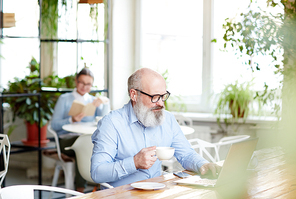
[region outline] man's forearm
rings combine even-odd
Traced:
[[[184,168],[191,171],[198,172],[200,167],[204,164],[209,162],[203,158],[198,154],[193,154],[195,153],[191,154],[187,156],[182,159],[182,163],[181,163],[183,167]]]
[[[96,163],[92,163],[91,174],[92,179],[97,183],[109,182],[113,182],[121,179],[126,176],[131,174],[137,171],[134,164],[133,157],[130,157],[123,160],[119,160],[114,162],[108,162],[100,163],[97,165],[94,164]]]

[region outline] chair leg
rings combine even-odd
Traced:
[[[74,162],[70,162],[68,163],[64,166],[65,168],[64,167],[65,183],[65,188],[73,190],[75,190],[74,182],[75,180],[75,166]]]
[[[64,170],[65,184],[65,188],[68,189],[75,190],[75,184],[74,186],[75,176],[75,163],[73,162],[69,162],[64,165]],[[67,194],[66,193],[66,198],[71,197],[71,195]]]
[[[95,185],[92,191],[93,192],[97,191],[98,187],[99,186]]]
[[[59,178],[60,170],[64,169],[59,165],[56,165],[53,178],[52,182],[52,186],[55,187],[57,186],[58,178]],[[53,194],[53,192],[50,192],[49,197],[50,198],[52,198]]]
[[[59,176],[60,170],[62,170],[62,167],[60,165],[56,165],[54,174],[52,182],[52,186],[55,186],[56,188],[58,180]]]
[[[219,153],[219,149],[215,147],[215,159],[217,162],[220,161]]]

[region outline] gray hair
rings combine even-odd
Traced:
[[[83,68],[76,76],[77,81],[78,79],[81,75],[86,75],[92,77],[93,81],[94,80],[94,76],[92,72],[91,73],[90,69],[86,68]]]
[[[138,70],[132,74],[128,79],[128,93],[130,97],[130,90],[133,89],[137,89],[142,90],[141,77],[142,79],[142,72]]]

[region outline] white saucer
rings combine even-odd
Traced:
[[[166,185],[161,183],[149,182],[141,182],[137,183],[132,183],[131,186],[138,189],[148,190],[161,189],[165,187]]]

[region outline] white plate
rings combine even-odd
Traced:
[[[161,183],[147,182],[141,182],[137,183],[132,183],[131,186],[138,189],[149,190],[160,189],[165,187],[166,185]]]

